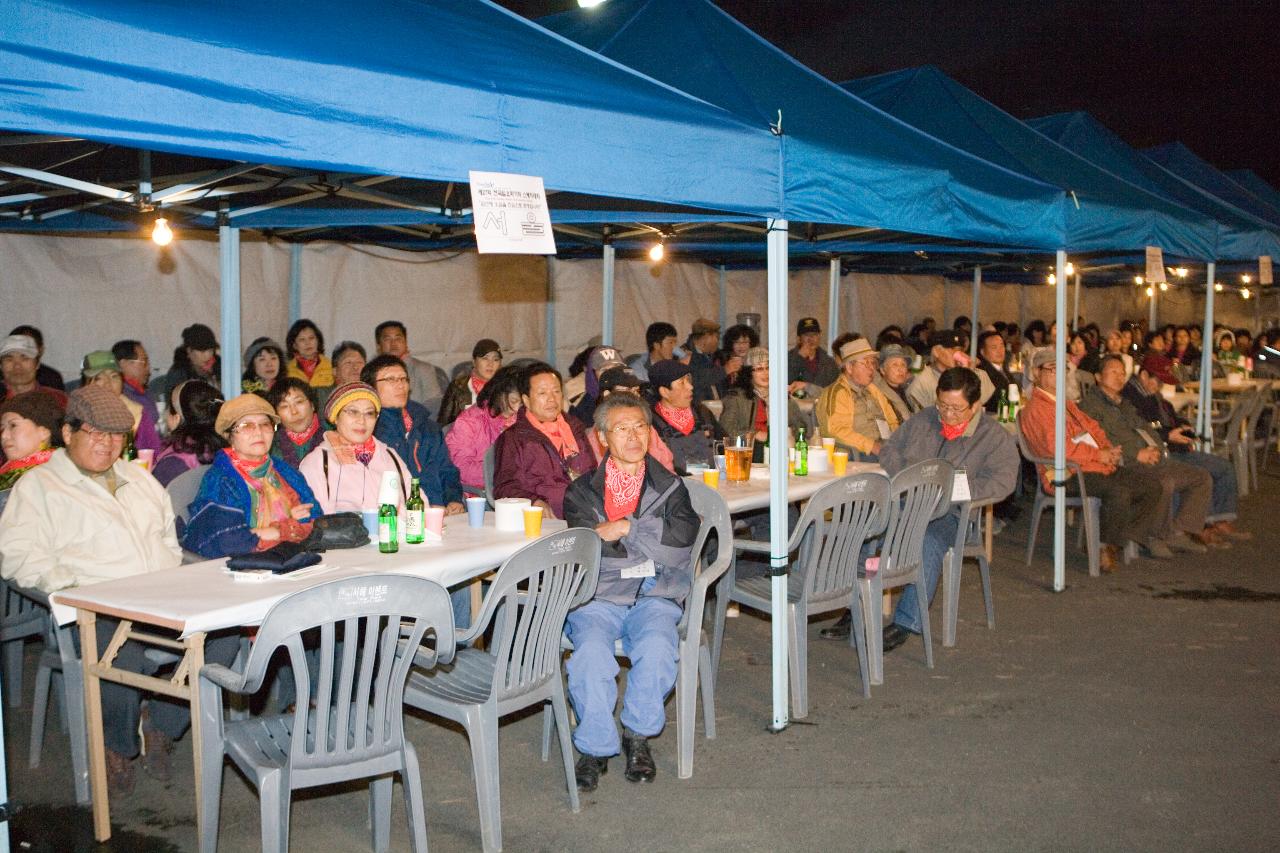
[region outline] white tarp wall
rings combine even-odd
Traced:
[[[309,243],[302,252],[302,315],[312,318],[325,333],[329,347],[348,337],[372,349],[374,325],[392,317],[405,321],[414,353],[448,370],[468,359],[474,340],[490,336],[503,344],[511,357],[545,357],[547,275],[555,295],[557,364],[565,369],[575,353],[599,336],[601,323],[601,262],[453,253],[413,253],[366,246]],[[149,350],[155,371],[167,370],[182,327],[198,320],[218,329],[218,254],[216,241],[184,236],[162,253],[148,241],[116,237],[54,237],[0,234],[0,334],[23,322],[39,326],[46,335],[46,361],[72,379],[84,354],[124,338],[139,338]],[[616,267],[615,344],[627,354],[644,350],[644,327],[658,319],[675,323],[683,340],[696,317],[719,317],[718,269],[699,263],[619,260]],[[971,284],[931,276],[853,275],[841,281],[841,330],[855,329],[871,337],[887,324],[908,327],[929,315],[942,324],[971,311]],[[242,341],[269,334],[282,342],[288,324],[289,246],[245,239],[242,245]],[[1054,287],[983,284],[981,322],[1052,318]],[[1140,287],[1084,288],[1081,298],[1081,315],[1107,329],[1123,318],[1146,317],[1148,301]],[[791,272],[790,317],[815,316],[826,326],[828,270],[814,267]],[[740,311],[767,315],[765,270],[727,270],[725,277],[730,324]],[[1203,298],[1177,287],[1161,294],[1161,322],[1196,323],[1202,315]],[[1257,327],[1256,301],[1218,293],[1219,316],[1232,326]],[[1260,308],[1263,320],[1276,316],[1273,296]]]

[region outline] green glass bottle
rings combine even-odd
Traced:
[[[797,476],[807,476],[808,472],[808,444],[805,439],[803,426],[798,431],[798,435],[795,445],[795,463],[794,474]]]
[[[378,545],[380,553],[396,553],[398,549],[397,507],[392,503],[384,503],[379,507],[378,526],[379,533],[378,540]]]
[[[120,457],[123,461],[133,461],[136,457],[136,452],[133,431],[126,431],[124,434],[124,441]]]
[[[999,422],[1006,423],[1011,421],[1009,399],[1007,389],[1001,389],[997,411],[997,418]]]
[[[410,495],[405,505],[406,517],[406,527],[405,540],[407,544],[422,544],[425,540],[425,505],[420,493],[419,482],[417,478],[412,478]]]

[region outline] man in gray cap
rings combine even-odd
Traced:
[[[181,563],[182,552],[176,536],[174,513],[165,489],[142,467],[118,458],[134,420],[120,396],[99,385],[78,388],[69,397],[62,434],[65,447],[55,450],[49,461],[25,474],[14,487],[0,529],[0,574],[17,585],[50,592],[172,568]],[[141,697],[136,689],[104,681],[101,688],[109,784],[126,793],[133,785],[132,758],[137,755]],[[146,770],[161,780],[167,778],[170,741],[185,731],[190,715],[185,705],[158,699],[151,702],[144,733],[147,743]],[[145,647],[131,640],[120,647],[114,666],[151,675],[158,667],[144,656]],[[100,654],[108,646],[119,622],[99,617],[97,637]],[[229,657],[221,646],[208,647],[211,655],[229,662],[237,644],[232,641]]]
[[[8,399],[18,394],[33,391],[40,391],[53,395],[60,406],[65,407],[67,400],[64,392],[41,384],[39,380],[40,356],[39,346],[31,336],[24,334],[12,334],[0,341],[0,374],[3,378],[0,388],[0,399]]]
[[[695,403],[701,403],[711,399],[722,397],[727,390],[727,382],[725,372],[713,359],[719,345],[720,325],[714,321],[704,318],[694,320],[685,348],[690,357],[688,364],[692,370]]]

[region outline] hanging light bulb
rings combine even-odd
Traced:
[[[1242,282],[1246,285],[1250,284],[1252,280],[1252,276],[1249,274],[1242,274],[1241,277]]]
[[[591,8],[602,4],[606,0],[577,0],[579,8]]]
[[[1056,285],[1057,280],[1056,278],[1056,274],[1050,273],[1047,278],[1047,282],[1050,286]]]
[[[1166,282],[1161,282],[1159,285],[1159,289],[1163,292],[1169,290],[1169,284]]]
[[[1177,267],[1174,271],[1176,276],[1179,278],[1186,278],[1189,272],[1186,267]]]
[[[1249,299],[1251,295],[1251,292],[1249,288],[1246,287],[1241,289],[1240,294],[1242,299]]]
[[[1144,284],[1145,280],[1143,276],[1139,275],[1134,276],[1134,284],[1140,286]]]
[[[162,217],[157,217],[154,223],[151,238],[155,244],[162,247],[167,246],[174,240],[174,233],[166,218]]]
[[[1147,286],[1145,289],[1146,296],[1150,298],[1154,296],[1154,290],[1153,286]]]
[[[1071,276],[1075,274],[1075,268],[1073,262],[1067,262],[1065,266],[1065,273],[1067,276]]]
[[[656,263],[662,261],[665,255],[665,248],[663,242],[660,241],[652,246],[648,253],[650,260]]]
[[[1214,287],[1215,292],[1223,292],[1225,286],[1220,282],[1215,282]]]

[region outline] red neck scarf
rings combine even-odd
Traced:
[[[479,394],[486,384],[486,380],[481,379],[474,374],[472,374],[470,378],[469,383],[473,396],[473,397]]]
[[[305,445],[316,433],[320,428],[320,421],[318,415],[314,415],[311,423],[307,429],[301,432],[295,432],[285,428],[286,437],[296,445],[301,446]]]
[[[947,441],[952,441],[962,436],[967,429],[969,420],[959,425],[952,426],[944,422],[941,426],[940,435]]]
[[[309,380],[318,366],[320,360],[318,355],[312,359],[306,359],[299,355],[296,358],[296,362],[299,367],[304,373]]]
[[[695,426],[695,417],[691,408],[676,409],[663,402],[658,402],[655,406],[655,411],[668,423],[682,434],[687,436],[692,432]]]
[[[549,423],[544,423],[525,410],[525,416],[527,421],[537,430],[550,440],[562,459],[567,459],[581,452],[571,429],[563,414],[558,414],[557,419]]]
[[[125,383],[136,391],[145,395],[147,391],[147,388],[145,384],[141,384],[128,376],[123,377]]]
[[[335,431],[326,432],[327,438],[341,464],[349,464],[358,463],[368,467],[376,449],[375,437],[371,435],[367,440],[359,444],[348,441]]]
[[[757,391],[756,396],[755,414],[753,428],[757,432],[766,432],[768,429],[768,404],[767,397],[760,395]]]
[[[615,521],[633,512],[638,505],[645,475],[645,463],[642,461],[636,475],[628,474],[615,464],[611,456],[606,462],[604,502],[606,515],[609,521]]]

